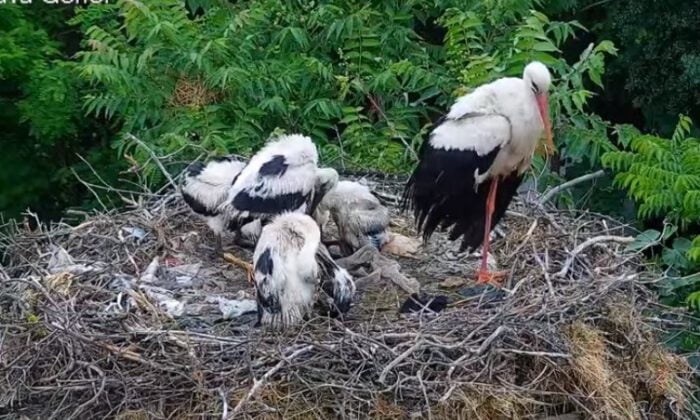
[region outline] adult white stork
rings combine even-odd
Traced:
[[[183,199],[193,212],[203,218],[216,237],[216,252],[220,254],[222,250],[222,234],[227,229],[226,218],[218,208],[226,199],[233,181],[243,169],[246,164],[232,156],[216,157],[207,163],[195,162],[187,168],[181,191]],[[259,221],[254,221],[240,227],[240,233],[247,239],[255,241],[259,235],[261,227]]]
[[[329,168],[318,168],[318,156],[316,147],[309,137],[295,134],[281,136],[269,142],[253,156],[237,177],[233,181],[229,188],[227,197],[217,210],[222,215],[229,229],[235,230],[252,221],[260,220],[263,226],[276,216],[288,212],[312,214],[323,197],[338,182],[338,172]],[[246,268],[250,282],[253,278],[252,266],[234,258],[227,258],[231,262]]]
[[[254,278],[258,308],[258,323],[276,328],[285,327],[299,323],[311,311],[315,298],[319,277],[324,291],[330,296],[338,312],[347,312],[355,289],[354,283],[348,272],[337,266],[320,242],[320,231],[318,226],[310,216],[300,213],[286,213],[277,217],[263,228],[254,253]]]
[[[462,236],[462,249],[474,249],[483,243],[482,259],[477,281],[481,283],[500,281],[505,273],[492,273],[487,270],[490,231],[503,216],[531,162],[536,146],[544,131],[546,135],[547,154],[553,152],[554,148],[548,114],[548,92],[551,80],[550,73],[544,65],[533,61],[525,67],[522,78],[503,78],[479,87],[473,92],[458,99],[444,118],[432,131],[422,146],[418,165],[407,183],[403,198],[404,207],[412,208],[418,226],[427,240],[438,227],[451,228],[450,239],[455,240]]]
[[[381,204],[378,198],[372,193],[368,187],[357,182],[343,180],[337,183],[335,187],[325,195],[318,207],[314,216],[320,226],[324,226],[330,215],[337,227],[339,236],[346,253],[351,253],[368,244],[373,245],[376,249],[381,249],[388,239],[389,212],[387,208]]]

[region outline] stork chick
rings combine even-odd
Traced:
[[[310,312],[313,305],[319,270],[316,261],[316,255],[320,241],[320,232],[317,225],[309,216],[299,213],[286,213],[276,218],[263,228],[254,253],[254,280],[258,305],[258,323],[276,328],[298,324]]]
[[[388,233],[387,229],[390,221],[388,210],[370,190],[367,186],[351,181],[340,181],[322,200],[315,214],[315,218],[320,225],[326,224],[329,214],[338,228],[338,233],[345,253],[349,254],[369,244],[379,250],[388,240]]]
[[[219,255],[222,251],[222,234],[227,228],[226,218],[218,208],[226,200],[231,184],[247,164],[231,156],[214,158],[207,163],[196,162],[187,167],[183,184],[181,188],[181,194],[184,200],[194,213],[203,218],[216,237],[215,250]],[[259,235],[260,227],[259,222],[254,221],[240,228],[244,237],[254,240]]]
[[[258,152],[254,155],[229,188],[227,197],[220,205],[218,210],[225,218],[231,228],[237,228],[252,220],[259,219],[264,224],[279,214],[290,212],[311,213],[325,193],[337,183],[338,175],[334,169],[318,169],[318,154],[315,146],[309,137],[296,134],[279,137],[269,142]]]
[[[432,131],[421,147],[419,164],[407,183],[403,198],[403,207],[413,209],[417,225],[427,240],[438,227],[451,228],[450,239],[455,240],[462,236],[462,249],[473,249],[483,244],[481,265],[476,279],[480,282],[500,282],[505,273],[492,273],[487,270],[490,231],[500,221],[516,192],[531,161],[538,142],[544,132],[546,136],[546,153],[554,151],[548,112],[548,94],[551,78],[548,69],[540,62],[532,62],[525,67],[522,78],[503,78],[479,87],[471,93],[458,99],[444,118]]]
[[[323,291],[328,298],[326,302],[332,316],[346,313],[349,309],[356,289],[352,276],[331,258],[326,248],[320,242],[320,229],[310,216],[299,213],[286,213],[277,217],[263,229],[254,254],[254,278],[257,295],[259,324],[271,326],[274,328],[290,326],[298,323],[310,312],[314,302],[319,279]]]

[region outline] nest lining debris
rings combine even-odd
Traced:
[[[440,233],[412,256],[356,255],[342,261],[358,276],[358,297],[344,320],[316,316],[298,328],[273,333],[252,327],[256,316],[246,314],[254,296],[243,271],[212,254],[212,240],[204,224],[192,217],[174,191],[143,197],[127,211],[92,214],[74,226],[59,224],[30,231],[16,226],[0,238],[5,256],[0,272],[0,344],[0,411],[12,418],[180,418],[184,417],[257,418],[368,418],[540,418],[565,414],[578,418],[684,418],[689,412],[693,384],[688,362],[661,347],[651,319],[655,300],[644,283],[655,279],[636,256],[623,253],[627,228],[594,215],[547,211],[526,198],[517,200],[502,225],[503,236],[496,235],[492,263],[511,272],[502,290],[475,287],[470,279],[479,257],[462,253]],[[398,315],[397,309],[417,283],[425,294],[446,294],[451,301],[445,312]],[[392,231],[408,237],[416,236],[409,219],[397,212],[394,202],[401,182],[380,179],[372,186],[392,208]],[[250,259],[251,250],[235,249],[236,255]]]

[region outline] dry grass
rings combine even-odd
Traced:
[[[594,328],[582,323],[578,322],[567,328],[567,335],[572,355],[572,368],[576,379],[580,384],[585,392],[590,395],[596,406],[596,411],[602,418],[621,419],[634,419],[638,417],[635,401],[630,389],[621,375],[627,372],[620,372],[616,369],[602,333]]]
[[[190,79],[183,77],[177,81],[172,95],[169,100],[170,106],[181,107],[192,107],[199,108],[216,102],[221,97],[220,93],[207,88],[203,80],[199,78],[195,79]]]
[[[652,399],[653,404],[663,403],[669,401],[682,407],[687,405],[684,379],[688,371],[690,371],[687,360],[671,353],[666,349],[659,345],[655,344],[649,344],[641,349],[635,360],[636,367],[640,375],[640,380],[645,386]]]
[[[437,406],[435,412],[436,418],[447,419],[473,419],[484,420],[507,419],[517,420],[527,418],[537,412],[538,401],[524,396],[519,393],[507,390],[501,391],[494,390],[490,393],[483,390],[479,391],[466,387],[465,390],[458,391],[448,401]]]

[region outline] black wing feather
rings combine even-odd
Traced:
[[[269,248],[263,252],[255,263],[255,272],[260,274],[262,279],[256,282],[257,309],[258,319],[257,325],[260,325],[261,320],[265,312],[272,314],[277,314],[281,312],[281,306],[279,296],[279,291],[275,290],[270,283],[272,281],[271,277],[274,267]]]
[[[484,181],[474,190],[474,173],[477,168],[479,173],[487,172],[501,148],[496,148],[486,155],[480,157],[475,151],[435,148],[427,141],[421,146],[420,162],[408,181],[402,200],[402,208],[413,210],[417,226],[426,241],[438,227],[451,228],[450,239],[455,240],[463,236],[462,249],[473,249],[481,245],[484,231],[486,203],[488,193],[492,180]],[[523,178],[514,174],[500,180],[497,193],[496,208],[492,217],[492,228],[499,222]]]
[[[197,214],[204,216],[210,216],[210,217],[218,215],[217,209],[210,209],[204,204],[195,199],[193,196],[183,191],[182,192],[182,196],[187,205]]]
[[[270,215],[275,215],[280,214],[286,211],[293,211],[309,200],[309,196],[298,192],[287,193],[269,197],[257,196],[252,196],[246,191],[242,191],[235,196],[232,202],[234,206],[237,210]]]
[[[270,160],[262,164],[258,172],[259,176],[273,176],[282,177],[286,172],[289,165],[287,164],[285,156],[281,155],[274,155]]]
[[[445,227],[449,227],[470,216],[476,209],[479,203],[479,191],[474,191],[474,172],[477,168],[481,174],[485,172],[493,162],[500,149],[497,148],[485,156],[480,156],[474,151],[447,150],[433,147],[427,142],[423,146],[419,165],[408,180],[404,198],[408,208],[413,210],[418,229],[423,233],[424,239],[428,239],[441,224]],[[482,206],[478,211],[484,211]]]

